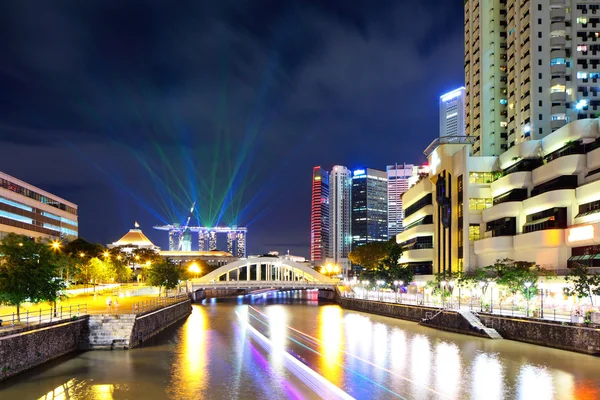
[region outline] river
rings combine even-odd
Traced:
[[[336,305],[319,305],[314,301],[296,301],[285,299],[274,304],[256,303],[248,306],[231,302],[195,305],[189,319],[166,330],[142,347],[128,351],[88,352],[61,359],[16,377],[0,385],[0,399],[252,399],[319,398],[328,382],[340,388],[342,393],[358,399],[536,399],[600,399],[600,359],[590,356],[504,340],[496,341],[433,330],[410,322],[344,310]],[[318,380],[318,376],[309,374],[302,365],[308,366],[328,381]]]

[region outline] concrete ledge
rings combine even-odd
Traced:
[[[0,337],[0,381],[54,359],[78,350],[88,339],[88,316],[84,316],[72,321],[55,323],[34,329],[18,332]]]
[[[185,301],[167,306],[161,309],[153,311],[137,317],[132,330],[129,341],[129,348],[137,347],[147,340],[178,321],[188,316],[191,312],[191,300],[185,300]]]

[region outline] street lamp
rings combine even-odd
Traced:
[[[195,278],[197,278],[198,274],[201,272],[200,268],[196,262],[194,262],[189,266],[188,271],[195,274]]]
[[[493,287],[495,283],[494,281],[490,281],[489,283],[490,291],[490,313],[493,313]]]
[[[529,291],[532,284],[532,282],[526,281],[524,284],[527,290],[527,303],[526,316],[529,317]]]
[[[378,300],[381,300],[381,287],[385,282],[382,280],[378,280],[376,283],[378,287]]]
[[[85,253],[81,252],[79,254],[80,258],[83,258],[85,255]]]
[[[110,256],[109,252],[107,251],[106,250],[103,254],[104,257],[107,258]]]
[[[455,284],[454,280],[450,280],[448,283],[448,286],[450,294],[450,302],[452,308],[453,300],[452,298],[453,290]]]
[[[60,249],[61,245],[59,241],[53,241],[51,244],[52,249],[55,250],[55,251]]]
[[[541,307],[540,314],[541,318],[544,318],[544,306],[545,286],[544,282],[540,282],[538,285],[539,290],[540,288],[541,300]]]
[[[440,283],[440,285],[442,289],[442,293],[441,297],[442,303],[442,309],[444,306],[444,299],[445,289],[447,282],[444,280],[443,279]]]
[[[484,311],[483,310],[482,305],[482,300],[484,292],[483,291],[483,287],[485,286],[485,282],[483,281],[479,281],[479,284],[478,282],[481,291],[480,304],[480,312]]]
[[[362,281],[363,287],[363,298],[366,298],[368,294],[368,290],[367,290],[369,283],[369,281],[368,280],[364,280]]]

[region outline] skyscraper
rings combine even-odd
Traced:
[[[466,134],[476,138],[473,148],[474,155],[498,155],[522,141],[540,139],[573,120],[592,117],[600,104],[595,98],[597,91],[597,81],[600,77],[598,52],[600,48],[596,43],[600,37],[600,33],[595,29],[598,19],[595,15],[600,8],[600,1],[578,0],[549,1],[545,0],[465,0],[465,32]]]
[[[465,136],[465,110],[464,106],[465,94],[465,88],[462,87],[440,96],[440,137],[449,136]]]
[[[352,248],[371,242],[378,241],[387,241],[388,237],[387,210],[387,172],[368,168],[353,171],[351,200],[352,206]]]
[[[340,267],[342,274],[347,275],[349,265],[348,260],[348,252],[350,251],[352,239],[351,232],[351,194],[352,180],[351,171],[344,166],[336,165],[333,168],[329,176],[329,207],[330,227],[329,236],[330,240],[329,251],[329,256],[332,262]]]
[[[315,265],[320,265],[328,257],[329,251],[329,231],[330,227],[329,214],[329,174],[322,167],[318,166],[313,168],[312,187],[311,212],[310,239],[310,252],[311,262]]]
[[[409,180],[413,175],[414,166],[411,164],[396,164],[387,166],[387,177],[388,181],[387,188],[387,202],[388,238],[392,238],[403,230],[402,225],[403,217],[402,194],[408,190],[409,186]]]

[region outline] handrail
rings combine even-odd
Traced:
[[[135,303],[132,303],[132,314],[140,314],[159,309],[174,304],[188,300],[189,298],[187,294],[179,294],[169,297],[160,297],[155,299],[147,300]]]
[[[16,312],[10,314],[0,315],[0,332],[10,331],[44,323],[68,320],[88,313],[87,304],[78,304],[76,305],[62,306],[54,308],[44,309],[41,308],[32,312],[28,309],[23,312],[22,311],[19,317]]]

